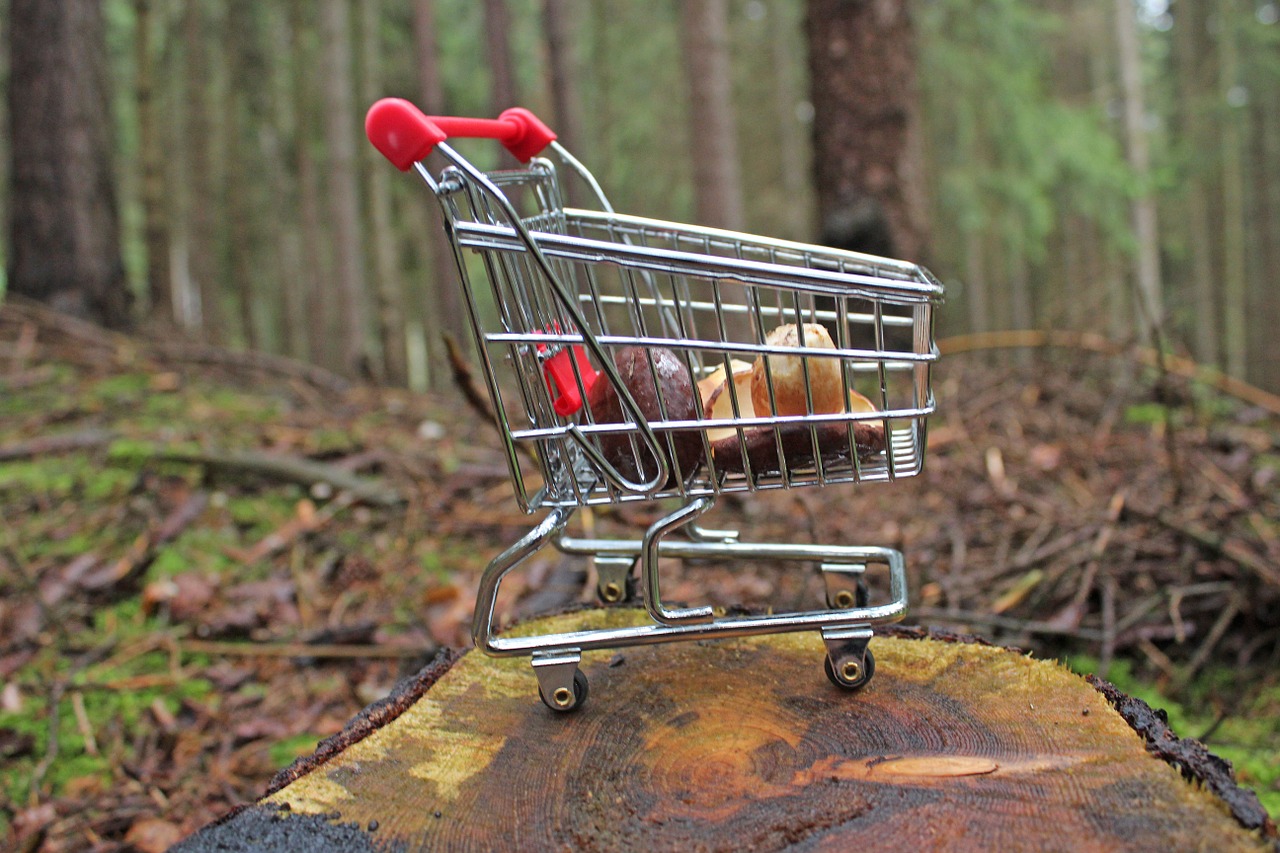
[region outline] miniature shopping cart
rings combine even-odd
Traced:
[[[703,529],[697,521],[724,493],[897,480],[919,474],[925,454],[927,418],[935,408],[929,372],[938,355],[933,336],[933,312],[943,288],[924,268],[902,261],[615,213],[591,174],[555,140],[555,134],[526,109],[510,109],[494,120],[425,116],[408,101],[387,98],[370,108],[365,128],[371,141],[398,169],[415,169],[440,201],[462,284],[472,337],[501,433],[516,499],[526,512],[548,511],[533,529],[489,564],[480,581],[473,625],[475,645],[490,655],[531,657],[543,702],[555,711],[572,711],[585,701],[588,682],[578,666],[585,651],[675,641],[806,630],[821,632],[827,677],[841,688],[860,689],[873,675],[872,626],[902,619],[908,604],[903,557],[897,550],[875,547],[744,542],[737,531]],[[591,561],[598,595],[606,604],[624,601],[638,587],[650,620],[642,625],[533,636],[504,636],[495,625],[495,603],[504,576],[548,544]],[[802,612],[727,613],[708,606],[675,606],[660,594],[662,561],[788,561],[818,567],[825,582],[825,606]],[[668,510],[635,540],[570,536],[566,527],[577,508],[633,501],[661,502]],[[498,139],[523,166],[485,173],[445,142],[454,136]],[[539,156],[547,149],[595,196],[596,210],[565,207],[557,165]],[[424,161],[434,150],[449,164],[434,176]],[[879,603],[869,601],[871,572],[878,580]]]

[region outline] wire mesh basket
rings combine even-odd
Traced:
[[[927,418],[935,409],[930,370],[937,357],[932,318],[943,288],[928,271],[912,263],[799,243],[616,213],[592,176],[532,113],[515,107],[494,120],[425,116],[408,101],[387,98],[371,107],[365,126],[370,139],[400,170],[416,169],[439,201],[462,284],[471,336],[494,409],[517,502],[527,512],[548,512],[531,532],[492,561],[482,577],[472,630],[477,646],[491,655],[531,655],[544,703],[555,710],[573,710],[586,698],[586,681],[578,665],[583,651],[676,640],[798,630],[820,630],[827,647],[826,673],[837,685],[855,690],[870,681],[875,661],[867,647],[874,624],[901,619],[907,608],[902,554],[889,548],[742,542],[737,532],[703,530],[696,521],[724,493],[895,480],[916,475],[924,463]],[[651,625],[530,637],[501,636],[493,623],[497,591],[504,575],[548,544],[591,559],[601,599],[617,603],[639,585]],[[729,617],[707,606],[672,607],[661,600],[659,563],[663,558],[790,561],[820,566],[828,598],[819,610]],[[674,508],[635,539],[609,540],[569,536],[565,527],[578,507],[656,500]],[[445,141],[452,137],[496,138],[524,165],[485,173]],[[549,150],[593,192],[596,209],[566,207],[557,164],[538,155]],[[870,603],[863,575],[873,568],[888,578],[887,602]],[[423,162],[435,150],[449,163],[436,175]]]

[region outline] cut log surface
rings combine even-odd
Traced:
[[[1252,830],[1209,785],[1188,781],[1174,766],[1149,752],[1147,743],[1102,690],[1057,664],[985,644],[885,636],[872,641],[877,675],[860,693],[843,692],[823,677],[821,638],[808,633],[642,647],[586,655],[581,666],[591,683],[590,698],[579,712],[559,716],[541,705],[529,659],[494,659],[472,652],[439,667],[432,684],[393,719],[281,774],[281,786],[254,808],[254,821],[301,827],[320,818],[328,829],[345,826],[351,848],[457,850],[915,850],[1273,850],[1275,834],[1264,814]],[[636,622],[644,617],[629,610],[591,610],[534,620],[516,632],[555,632]],[[235,818],[214,829],[234,830]]]

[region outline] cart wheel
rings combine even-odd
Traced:
[[[862,577],[858,577],[855,582],[853,591],[846,588],[841,589],[833,595],[828,594],[828,606],[834,609],[840,609],[867,608],[869,601],[869,592],[866,582]]]
[[[824,657],[824,670],[829,680],[836,686],[849,691],[854,691],[863,688],[873,677],[875,670],[875,658],[868,648],[864,653],[862,666],[858,666],[855,660],[849,659],[842,665],[840,673],[837,671],[830,656]]]
[[[628,574],[620,587],[616,581],[596,585],[596,594],[599,602],[606,605],[620,604],[632,601],[636,598],[638,580],[635,576]]]
[[[567,688],[558,688],[551,697],[546,696],[540,686],[539,691],[540,700],[549,708],[559,713],[567,713],[576,710],[582,706],[588,698],[589,690],[589,682],[584,673],[580,670],[575,670],[573,680],[572,696],[566,694],[570,692]]]

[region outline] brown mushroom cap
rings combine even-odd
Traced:
[[[616,351],[614,362],[622,382],[630,392],[643,416],[651,425],[663,419],[663,405],[667,420],[696,420],[701,412],[701,400],[686,365],[668,348],[627,346]],[[626,432],[600,434],[598,440],[602,454],[624,477],[634,482],[650,481],[658,472],[657,464],[637,428]],[[668,487],[691,476],[703,462],[704,448],[700,430],[657,431],[659,443],[671,474],[664,486]],[[629,423],[632,419],[624,412],[621,400],[612,384],[602,375],[589,390],[587,403],[595,423]]]

